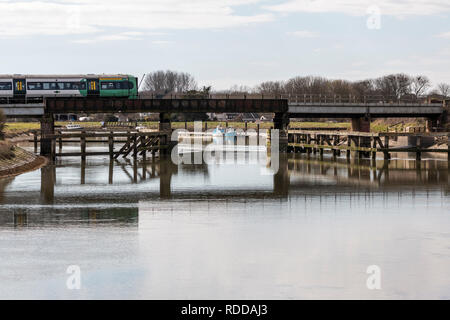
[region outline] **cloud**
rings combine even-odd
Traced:
[[[261,0],[226,0],[222,1],[208,0],[194,0],[189,2],[182,0],[98,0],[94,1],[86,0],[53,0],[27,1],[23,0],[9,1],[0,1],[0,38],[40,35],[56,35],[91,34],[115,28],[127,28],[131,30],[191,29],[227,28],[271,21],[273,17],[271,13],[239,15],[235,13],[235,8],[243,4],[254,4]]]
[[[100,42],[111,41],[125,41],[140,40],[142,39],[137,36],[143,35],[143,33],[139,32],[124,32],[120,33],[111,35],[105,35],[97,36],[86,39],[78,39],[70,42],[82,44],[87,44]]]
[[[450,39],[450,32],[446,32],[436,35],[436,37],[441,38]]]
[[[173,41],[165,40],[156,40],[152,41],[152,44],[159,45],[165,45],[174,43]]]
[[[316,13],[342,13],[350,15],[361,16],[368,15],[367,10],[375,5],[379,7],[382,15],[388,15],[400,17],[411,15],[426,15],[441,14],[446,12],[450,12],[450,2],[447,0],[405,0],[401,1],[395,0],[380,0],[376,1],[370,0],[290,0],[276,5],[267,5],[266,8],[272,11],[287,13],[297,12]]]
[[[300,38],[314,38],[318,37],[318,34],[314,32],[304,30],[300,30],[298,31],[288,32],[287,34]]]

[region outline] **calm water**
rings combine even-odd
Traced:
[[[280,159],[280,170],[276,175],[270,174],[268,156],[261,149],[253,163],[220,163],[177,166],[165,161],[132,164],[124,160],[112,163],[103,158],[90,158],[84,167],[78,159],[65,159],[55,165],[11,179],[0,180],[0,298],[46,298],[203,299],[272,299],[353,298],[357,299],[450,298],[450,204],[449,171],[446,161],[428,159],[418,168],[412,159],[391,160],[388,166],[381,160],[374,165],[364,160],[348,163],[345,158],[336,162],[298,155]],[[81,267],[81,290],[68,290],[66,270],[71,264]],[[368,290],[366,268],[377,264],[381,269],[381,290]]]

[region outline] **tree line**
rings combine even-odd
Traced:
[[[286,81],[265,81],[252,88],[253,87],[234,85],[229,90],[215,91],[211,93],[243,94],[292,95],[313,95],[353,97],[362,98],[366,96],[376,96],[386,100],[392,100],[406,98],[416,98],[430,94],[434,94],[446,97],[450,97],[450,85],[445,83],[440,83],[433,89],[429,78],[423,75],[412,76],[402,73],[383,76],[378,78],[356,81],[351,81],[340,79],[334,80],[317,76],[300,76],[294,77]],[[143,91],[155,94],[173,94],[198,92],[198,87],[197,82],[193,76],[188,73],[161,70],[147,74],[144,80],[143,87]],[[209,88],[203,87],[203,92],[210,93]]]

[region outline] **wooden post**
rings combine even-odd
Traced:
[[[261,144],[260,143],[260,125],[258,122],[257,127],[257,133],[256,131],[257,137],[257,145]]]
[[[209,131],[208,130],[208,123],[209,122],[205,121],[205,132]]]
[[[385,136],[384,143],[384,149],[385,147],[384,156],[384,160],[389,160],[390,156],[388,151],[389,147],[389,136]]]
[[[137,145],[138,143],[137,136],[135,133],[133,136],[133,157],[135,161],[137,158],[138,152]]]
[[[308,134],[306,134],[306,144],[309,145],[311,144],[311,136],[308,132]],[[307,149],[306,152],[307,150],[307,155],[310,155],[311,153],[311,147],[308,146],[306,149]]]
[[[338,155],[339,150],[336,149],[337,146],[339,141],[339,136],[335,135],[333,137],[333,151],[332,149],[333,160],[337,160],[336,159]]]
[[[146,160],[146,154],[147,152],[145,147],[142,152],[143,158],[144,163]],[[141,136],[140,141],[141,139],[141,146],[144,146],[144,143],[146,139],[146,136]]]
[[[349,160],[351,155],[351,149],[350,151],[352,141],[351,140],[351,139],[349,135],[347,135],[347,146],[348,148],[346,152],[346,156],[347,160]]]
[[[448,165],[450,169],[450,135],[447,136],[448,152]]]
[[[108,182],[109,184],[113,184],[113,177],[114,167],[114,163],[113,159],[110,159],[109,168],[109,177]]]
[[[416,145],[416,161],[421,161],[421,151],[420,153],[421,145],[421,136],[417,136]]]
[[[86,159],[86,133],[87,132],[83,131],[81,133],[80,139],[81,153],[82,161],[85,161]]]
[[[226,128],[228,128],[228,121],[226,121]]]
[[[112,131],[111,130],[109,137],[108,136],[109,148],[109,153],[110,159],[113,159],[114,155],[114,136]]]
[[[245,134],[247,132],[248,128],[248,123],[249,122],[245,121]]]
[[[324,144],[323,141],[324,139],[322,135],[319,136],[319,141],[318,145],[322,146]],[[319,148],[319,153],[321,161],[323,158],[324,149],[323,148]]]
[[[371,137],[371,140],[372,148],[375,149],[375,151],[372,152],[371,157],[372,155],[372,160],[375,161],[376,161],[376,140],[375,137]]]
[[[314,156],[317,152],[317,150],[316,146],[318,142],[317,139],[317,134],[315,134],[314,137],[314,142],[313,146],[314,145],[313,152]]]
[[[86,184],[85,183],[86,164],[86,160],[84,160],[86,159],[82,160],[81,165],[80,183],[82,185]]]
[[[363,155],[363,152],[359,150],[361,148],[362,142],[361,144],[362,138],[361,136],[358,136],[357,141],[358,141],[357,146],[359,151],[357,151],[358,157],[358,159],[361,159]]]
[[[37,153],[38,144],[37,133],[36,131],[33,131],[34,139],[34,153]]]

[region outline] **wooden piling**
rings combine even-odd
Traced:
[[[257,127],[257,133],[256,131],[257,137],[257,144],[259,147],[260,141],[260,125],[258,122]]]
[[[421,136],[417,136],[416,145],[416,161],[421,161]]]
[[[319,135],[319,145],[323,145],[324,137],[323,135]],[[319,151],[320,158],[322,161],[323,157],[324,149],[322,148],[320,148]]]
[[[389,136],[385,136],[384,139],[384,149],[385,147],[384,156],[384,160],[389,160],[390,156],[389,151],[388,153],[389,145]]]
[[[59,129],[59,131],[56,131],[60,134],[60,138],[58,140],[59,148],[59,152],[62,152],[63,144],[62,137],[62,133]]]
[[[80,139],[81,155],[82,161],[85,161],[86,159],[86,132],[84,131],[82,131]]]
[[[137,159],[138,151],[138,147],[137,149],[138,141],[136,133],[134,136],[133,134],[133,142],[132,140],[133,146],[133,159],[135,160]]]
[[[33,131],[33,137],[34,135],[33,141],[34,139],[33,143],[34,141],[34,153],[37,153],[38,147],[37,131]]]
[[[376,150],[377,147],[376,140],[373,136],[371,139],[371,144],[373,149]],[[376,151],[372,151],[371,156],[372,160],[375,161],[376,161]]]
[[[114,135],[112,134],[115,134],[111,131],[109,136],[108,139],[109,149],[109,153],[110,159],[113,159],[114,157]]]

